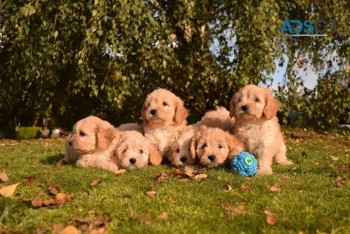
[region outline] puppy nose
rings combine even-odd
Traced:
[[[245,105],[241,107],[242,111],[244,111],[244,112],[248,110],[248,106],[246,105]]]
[[[73,143],[71,142],[73,141],[69,141],[69,144],[71,147]]]
[[[135,158],[131,158],[130,160],[129,158],[129,162],[132,164],[135,164],[136,163],[136,159]]]
[[[184,163],[186,162],[187,158],[188,157],[184,156],[180,158],[180,161]]]
[[[153,109],[149,112],[153,115],[156,115],[157,114],[157,110],[155,109]]]
[[[216,158],[216,156],[214,155],[209,155],[208,158],[210,161],[214,161]]]

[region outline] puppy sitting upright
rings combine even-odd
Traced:
[[[167,90],[163,89],[157,89],[150,93],[147,97],[145,101],[142,109],[143,127],[143,131],[145,135],[157,148],[160,152],[163,157],[168,156],[171,151],[170,146],[173,141],[178,137],[180,131],[185,128],[187,123],[186,119],[188,115],[188,112],[184,105],[183,101],[178,97],[171,92]]]
[[[114,172],[118,171],[118,166],[112,161],[111,155],[113,148],[118,144],[119,138],[119,134],[117,130],[115,130],[114,126],[106,121],[94,116],[90,116],[81,120],[80,120],[74,125],[72,133],[67,138],[65,146],[65,158],[61,161],[70,162],[76,162],[78,166],[87,167],[95,167],[105,169]]]
[[[216,167],[225,164],[228,160],[232,158],[244,150],[244,146],[242,142],[235,136],[228,133],[219,128],[213,128],[201,127],[199,131],[197,131],[192,139],[191,146],[191,153],[193,157],[197,157],[200,164],[204,166],[211,167]]]
[[[286,158],[286,148],[276,115],[279,108],[279,102],[275,99],[274,99],[270,90],[266,88],[262,88],[255,85],[247,85],[234,94],[231,100],[230,113],[230,117],[235,117],[235,121],[234,133],[241,138],[246,146],[248,151],[256,156],[258,161],[258,170],[257,175],[267,175],[272,174],[272,162],[274,158],[277,163],[284,165],[289,165],[293,163]]]

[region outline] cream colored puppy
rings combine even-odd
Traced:
[[[171,151],[171,144],[178,136],[180,131],[184,129],[187,123],[186,119],[188,115],[188,112],[184,105],[183,101],[173,93],[165,89],[157,89],[150,93],[147,97],[142,108],[143,128],[144,135],[155,145],[163,157],[163,158],[169,155]]]
[[[191,165],[195,163],[195,157],[193,157],[190,151],[191,142],[195,132],[194,127],[195,126],[189,125],[184,129],[184,130],[179,133],[179,135],[171,145],[171,152],[168,158],[168,159],[174,167],[181,167],[187,165]]]
[[[199,131],[195,133],[194,137],[192,138],[191,145],[191,153],[193,157],[197,157],[200,164],[204,166],[211,167],[216,167],[225,164],[232,158],[244,150],[244,146],[242,142],[235,136],[219,128],[213,128],[201,127]]]
[[[278,164],[289,165],[293,163],[286,158],[286,148],[276,114],[279,108],[279,102],[275,99],[274,99],[270,90],[266,88],[262,88],[255,85],[247,85],[234,94],[231,100],[230,112],[230,116],[235,118],[235,124],[234,133],[242,139],[246,146],[248,151],[254,155],[255,155],[258,161],[258,170],[257,175],[268,175],[272,174],[272,164],[274,158]]]
[[[113,161],[111,157],[112,150],[119,141],[119,133],[111,124],[95,116],[90,116],[78,121],[74,126],[72,133],[67,138],[65,145],[65,158],[61,161],[68,162],[76,162],[78,166],[85,167],[95,167],[100,168],[114,172],[118,171],[118,166]]]
[[[197,124],[198,126],[217,127],[225,131],[229,132],[233,129],[235,121],[234,117],[230,117],[230,112],[224,107],[218,107],[214,110],[212,110],[205,113],[202,118]]]
[[[149,142],[147,138],[137,131],[126,131],[121,133],[121,142],[114,148],[113,155],[116,159],[117,164],[120,168],[130,170],[130,169],[147,167],[146,166],[150,163],[154,165],[159,165],[162,159],[160,154],[153,145]]]

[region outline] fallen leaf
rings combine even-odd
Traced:
[[[281,182],[287,182],[291,179],[287,176],[283,175],[279,177],[278,181]]]
[[[231,206],[230,203],[226,202],[225,202],[221,204],[222,208],[226,209],[225,210],[225,212],[224,212],[226,216],[239,215],[245,215],[247,213],[246,210],[245,206],[242,204],[239,205],[235,207]]]
[[[179,182],[185,183],[189,181],[189,179],[187,178],[181,178],[180,177]]]
[[[168,212],[163,212],[159,215],[158,215],[156,219],[159,220],[166,220],[170,217],[169,216]]]
[[[177,176],[182,175],[182,171],[179,169],[175,168],[172,170],[172,174],[175,176]]]
[[[232,186],[230,184],[226,184],[225,187],[225,188],[227,191],[231,191],[232,190]]]
[[[154,191],[156,187],[156,184],[155,183],[151,183],[150,186],[151,190]]]
[[[167,202],[171,204],[175,202],[174,201],[172,197],[170,197],[166,200],[169,201]]]
[[[115,175],[119,176],[123,175],[126,171],[125,169],[121,169],[117,171],[116,170]]]
[[[25,185],[29,185],[33,183],[33,182],[37,180],[37,177],[35,176],[29,176],[25,178],[22,180],[22,183]]]
[[[96,179],[90,183],[90,186],[96,186],[103,182],[103,180],[99,178],[97,179]]]
[[[43,206],[58,205],[57,204],[56,200],[52,199],[49,199],[42,201],[42,203]]]
[[[269,191],[272,192],[280,192],[281,189],[279,189],[281,188],[275,185],[274,185],[270,187]]]
[[[330,156],[333,161],[338,161],[340,159],[338,157]]]
[[[43,203],[40,197],[38,196],[36,196],[31,202],[32,207],[36,208],[44,206],[43,205]]]
[[[170,34],[170,37],[172,41],[175,41],[177,36],[175,35],[177,34],[172,34],[174,33]]]
[[[1,172],[0,175],[0,180],[4,182],[7,182],[8,180],[8,176],[6,172]]]
[[[62,160],[61,160],[55,164],[55,170],[61,169],[62,167]]]
[[[151,220],[151,219],[150,215],[145,213],[140,213],[142,214],[135,214],[131,216],[131,219],[135,221],[138,221],[143,223],[146,222],[150,222]]]
[[[349,165],[343,165],[342,164],[341,169],[346,172],[350,172],[350,168]]]
[[[252,189],[253,187],[253,185],[246,184],[242,184],[241,186],[240,184],[240,189],[243,191],[247,191]]]
[[[8,185],[10,186],[5,186],[1,188],[0,189],[0,194],[5,197],[9,197],[13,195],[16,189],[19,184],[20,183],[15,183],[17,184]]]
[[[68,225],[68,226],[63,229],[63,230],[58,233],[60,234],[79,234],[81,233],[76,227],[72,225]]]
[[[340,176],[337,176],[336,179],[336,184],[338,187],[342,187],[347,183],[346,179]]]
[[[302,157],[306,157],[307,155],[308,154],[304,151],[302,151],[301,154]]]
[[[144,194],[149,197],[153,197],[158,193],[156,191],[148,191],[144,193]]]
[[[161,182],[163,182],[169,179],[168,173],[167,175],[164,171],[163,173],[160,173],[156,174],[154,178],[158,181]]]
[[[71,195],[70,195],[63,193],[58,193],[56,196],[56,202],[58,206],[60,206],[71,200]]]
[[[267,210],[265,210],[264,213],[266,216],[266,223],[270,225],[274,225],[277,221],[278,218],[277,217],[275,214]]]
[[[48,191],[49,189],[49,194],[52,195],[57,195],[59,193],[60,189],[57,185],[51,185],[50,187],[49,185]]]
[[[196,180],[202,180],[206,178],[207,178],[207,174],[197,174],[199,175],[195,175],[193,179]]]

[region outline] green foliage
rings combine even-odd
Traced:
[[[222,105],[228,107],[230,98],[238,88],[248,83],[265,83],[269,81],[271,73],[276,70],[274,60],[279,59],[284,53],[289,59],[288,67],[293,68],[295,54],[307,53],[311,56],[310,63],[317,67],[329,58],[320,55],[320,51],[336,51],[344,66],[349,59],[349,4],[347,0],[333,1],[295,1],[289,2],[276,0],[246,1],[221,0],[217,1],[200,0],[169,1],[159,0],[117,1],[37,1],[5,0],[0,3],[0,131],[9,133],[14,131],[14,126],[19,123],[23,126],[32,126],[44,116],[51,118],[54,125],[70,128],[75,121],[90,114],[96,114],[116,124],[123,122],[140,121],[140,110],[145,96],[157,87],[167,88],[182,97],[194,118],[217,105]],[[339,19],[338,34],[319,38],[290,38],[281,34],[280,29],[284,19]],[[291,107],[298,103],[285,103]]]
[[[17,130],[17,138],[20,139],[29,139],[41,137],[41,128],[39,127],[18,127]]]

